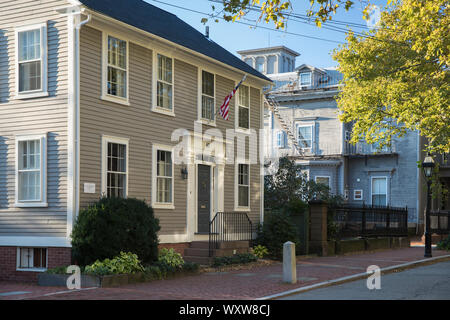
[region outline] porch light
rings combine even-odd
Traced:
[[[424,160],[422,164],[423,171],[426,178],[430,178],[432,175],[435,164],[433,159],[429,154]]]

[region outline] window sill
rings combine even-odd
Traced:
[[[16,271],[27,272],[43,272],[47,271],[47,268],[16,268]]]
[[[238,127],[240,128],[236,128],[235,131],[235,132],[249,135],[250,133],[251,135],[251,129],[244,128]]]
[[[250,207],[237,207],[237,208],[235,207],[234,211],[239,212],[249,212],[251,211]]]
[[[24,100],[36,98],[47,97],[49,96],[49,93],[40,91],[41,92],[37,92],[21,93],[15,95],[14,100]]]
[[[152,113],[153,112],[165,115],[175,117],[175,114],[173,110],[171,110],[156,106],[151,109]]]
[[[30,202],[28,203],[25,202],[21,203],[15,203],[15,207],[22,208],[46,208],[48,207],[48,203],[42,203]]]
[[[163,209],[170,210],[174,210],[175,208],[174,204],[155,203],[153,203],[152,206],[152,208],[157,209]]]
[[[122,98],[117,97],[109,95],[103,95],[99,98],[102,100],[112,102],[123,105],[128,106],[130,106],[128,99]]]
[[[215,127],[217,126],[215,121],[211,121],[206,119],[200,119],[195,122],[210,126]]]

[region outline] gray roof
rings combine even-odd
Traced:
[[[238,54],[245,55],[255,53],[269,52],[278,51],[284,51],[296,57],[301,55],[297,52],[291,49],[284,46],[275,46],[273,47],[268,47],[256,49],[241,50],[237,52]]]
[[[225,49],[209,39],[194,28],[180,19],[175,15],[141,0],[78,0],[88,8],[150,33],[197,52],[240,70],[246,73],[267,81],[271,80]]]

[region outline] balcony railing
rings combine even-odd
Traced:
[[[334,88],[337,89],[340,84],[342,80],[342,76],[338,74],[335,75],[329,74],[320,75],[314,74],[309,82],[302,83],[297,75],[294,79],[291,75],[285,79],[281,78],[273,80],[275,85],[272,93],[279,93],[297,91],[304,91],[322,89],[330,89]]]
[[[397,148],[395,144],[392,144],[392,145],[388,147],[386,146],[381,149],[378,149],[373,145],[365,143],[361,143],[353,144],[346,142],[345,141],[344,148],[344,154],[347,155],[363,155],[386,154],[392,154],[397,152]]]

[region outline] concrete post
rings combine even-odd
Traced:
[[[311,239],[310,244],[311,252],[315,252],[326,257],[328,245],[327,240],[327,216],[328,208],[326,203],[322,201],[318,200],[314,200],[309,202],[310,210],[310,222],[311,230],[310,228],[311,235]]]
[[[288,283],[294,284],[297,282],[296,269],[295,243],[289,241],[283,244],[283,282]]]

